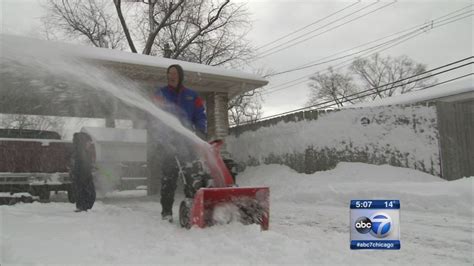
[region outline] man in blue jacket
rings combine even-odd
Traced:
[[[207,119],[203,101],[196,92],[188,88],[183,85],[184,71],[180,65],[170,65],[167,70],[167,75],[168,85],[156,90],[154,96],[155,100],[161,108],[177,117],[183,125],[193,131],[200,137],[204,139],[207,133]],[[166,134],[167,137],[159,136],[166,143],[159,148],[157,157],[160,158],[161,172],[161,191],[162,219],[172,222],[172,208],[174,201],[174,195],[177,187],[178,169],[176,158],[186,158],[186,155],[193,152],[193,148],[186,144],[183,139],[177,138],[175,134]],[[188,146],[183,149],[178,146],[184,146]]]

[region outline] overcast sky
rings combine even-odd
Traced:
[[[287,40],[303,35],[302,40],[316,34],[320,35],[284,50],[252,62],[255,67],[264,66],[278,72],[297,67],[305,64],[382,37],[425,23],[454,11],[473,4],[473,1],[462,0],[424,1],[420,0],[400,1],[390,4],[393,1],[363,1],[359,2],[355,1],[303,0],[248,0],[247,3],[253,23],[253,28],[248,37],[257,48],[266,44],[353,4],[353,6],[331,17],[309,27],[273,45],[278,45]],[[426,64],[429,69],[473,55],[473,20],[472,6],[467,11],[471,10],[470,17],[429,30],[414,38],[381,52],[381,54],[394,56],[407,55],[418,62]],[[319,66],[269,78],[268,90],[281,89],[276,92],[264,94],[264,116],[270,115],[303,107],[308,98],[309,88],[304,78],[300,84],[275,87],[281,84],[326,69],[332,64],[325,64]],[[39,26],[39,18],[44,14],[38,0],[1,0],[0,31],[5,32],[40,37]],[[439,81],[473,72],[473,67],[461,69],[448,75],[438,77]],[[358,19],[355,18],[381,7],[381,9]],[[351,19],[355,20],[332,30],[330,29]],[[361,11],[344,19],[340,18],[360,9]],[[345,60],[332,62],[333,66]],[[256,51],[261,53],[266,49],[261,49]],[[335,24],[325,25],[337,20]]]
[[[461,1],[446,0],[442,1],[399,1],[373,13],[297,45],[259,60],[258,63],[265,64],[277,72],[293,68],[324,57],[359,45],[427,22],[461,8],[471,5],[474,1]],[[249,5],[255,21],[253,30],[250,37],[256,42],[258,47],[329,15],[357,1],[250,1]],[[414,38],[381,52],[381,54],[395,56],[406,55],[419,62],[426,64],[429,69],[460,59],[473,55],[473,21],[472,16],[465,19],[430,30]],[[279,91],[266,94],[264,98],[266,115],[299,108],[307,101],[309,90],[306,82],[292,86],[274,87],[284,83],[325,69],[332,64],[325,64],[319,66],[270,78],[269,92],[277,88]],[[343,23],[358,16],[353,16],[338,23],[333,24],[311,34],[304,34],[339,18],[368,5],[376,1],[363,1],[336,15],[296,34],[288,37],[294,37],[300,34],[306,35],[305,39]],[[391,3],[391,1],[382,1],[356,15],[361,15],[377,8]],[[472,67],[462,69],[454,74],[458,76],[472,72]],[[448,75],[437,78],[441,81]],[[341,62],[336,60],[332,65]],[[472,5],[470,9],[472,14]]]

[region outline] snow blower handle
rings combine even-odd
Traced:
[[[184,186],[188,185],[187,184],[184,172],[183,173],[183,169],[179,160],[177,156],[175,156],[175,158],[178,168],[178,175],[182,180]]]

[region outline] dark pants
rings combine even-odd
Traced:
[[[87,210],[92,208],[95,202],[96,196],[96,192],[91,173],[77,173],[75,177],[74,183],[76,194],[76,208],[80,210]]]
[[[160,200],[162,207],[162,215],[172,215],[172,208],[174,201],[174,197],[177,186],[178,176],[178,166],[176,161],[176,157],[171,154],[165,154],[162,159],[161,168],[162,166],[161,185],[161,200]]]
[[[181,165],[182,166],[191,161],[197,158],[197,154],[192,150],[192,147],[187,147],[175,142],[174,148],[166,147],[159,147],[156,151],[160,154],[154,158],[159,158],[160,174],[161,190],[160,188],[161,197],[160,201],[162,206],[162,215],[171,215],[173,206],[175,193],[177,188],[177,181],[182,182],[182,180],[179,180],[179,170],[178,165],[176,160],[178,159]]]
[[[160,191],[161,197],[160,201],[162,206],[162,215],[171,215],[178,179],[178,167],[176,157],[180,160],[181,165],[188,161],[191,161],[197,157],[192,144],[175,132],[159,122],[155,122],[153,119],[149,119],[147,131],[148,143],[147,153],[148,163],[148,168],[150,172],[150,177],[148,183],[148,195],[155,195],[158,191],[158,182],[162,183]]]

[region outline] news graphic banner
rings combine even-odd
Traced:
[[[350,249],[391,249],[400,250],[400,200],[351,200],[350,205]]]

